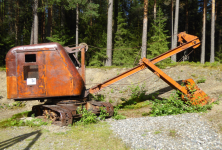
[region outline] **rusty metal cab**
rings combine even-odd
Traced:
[[[9,50],[6,56],[6,64],[7,86],[7,98],[10,99],[20,100],[35,99],[41,99],[55,97],[62,97],[79,96],[85,91],[85,87],[84,82],[80,74],[76,68],[76,61],[74,57],[72,58],[68,52],[58,43],[49,43],[45,44],[41,44],[21,46],[15,47]]]

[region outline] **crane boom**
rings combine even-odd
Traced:
[[[163,60],[169,57],[185,50],[191,47],[196,48],[200,45],[200,41],[198,37],[191,35],[184,33],[186,32],[182,32],[178,34],[178,42],[180,42],[180,46],[179,46],[160,55],[150,60],[144,58],[140,60],[140,64],[137,66],[115,77],[95,86],[89,89],[89,93],[93,94],[98,92],[102,89],[116,82],[142,70],[146,68],[150,69],[150,70],[164,81],[169,85],[175,89],[176,89],[180,90],[183,94],[183,99],[190,99],[192,104],[194,105],[198,105],[199,104],[204,105],[208,102],[210,98],[203,91],[197,87],[192,79],[189,79],[184,81],[186,85],[185,87],[182,86],[175,81],[167,75],[160,69],[154,65],[154,64]],[[191,89],[194,89],[194,92],[191,92]],[[183,42],[186,41],[186,43]]]

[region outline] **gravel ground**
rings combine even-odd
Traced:
[[[107,121],[111,124],[111,129],[130,147],[133,149],[173,149],[180,150],[185,149],[206,150],[211,149],[222,150],[222,144],[220,135],[213,129],[212,129],[210,124],[198,114],[183,114],[181,115],[167,116],[153,117],[131,118],[123,120],[115,121],[111,120]]]

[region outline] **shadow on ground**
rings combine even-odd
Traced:
[[[35,138],[33,138],[31,142],[30,142],[26,148],[23,149],[25,150],[29,150],[34,143],[38,140],[42,133],[41,134],[41,130],[39,130],[29,133],[21,135],[18,136],[4,141],[2,142],[0,142],[0,149],[5,149],[10,147],[26,139],[31,136],[36,135]]]

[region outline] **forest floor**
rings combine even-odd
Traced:
[[[77,128],[69,127],[45,126],[33,128],[29,127],[12,127],[4,129],[0,129],[0,149],[13,149],[18,146],[21,149],[27,149],[31,147],[35,149],[49,149],[51,146],[54,149],[60,149],[65,146],[65,149],[118,149],[127,149],[123,142],[116,137],[111,131],[108,124],[103,122],[91,127],[75,127]],[[187,66],[179,66],[163,69],[164,72],[175,80],[180,83],[183,79],[193,78],[195,82],[201,79],[205,79],[205,83],[199,83],[198,86],[199,87],[212,98],[216,99],[220,102],[219,105],[214,105],[212,109],[206,113],[199,114],[211,124],[213,129],[217,131],[222,136],[222,83],[222,72],[219,67],[212,68],[206,67],[191,66],[185,65]],[[155,93],[159,93],[158,97],[163,98],[168,98],[173,93],[173,89],[147,69],[144,70],[102,90],[99,94],[105,96],[105,100],[110,102],[114,105],[120,104],[122,100],[130,97],[131,93],[130,87],[142,86],[148,95]],[[15,101],[7,99],[6,75],[5,71],[0,71],[0,114],[1,112],[0,120],[9,118],[13,115],[24,111],[31,110],[33,105],[39,104],[39,101],[33,101],[25,102],[25,106],[21,107],[15,107]],[[93,68],[87,68],[86,73],[86,83],[87,88],[91,87],[119,74],[129,69],[126,68],[107,68],[103,69]],[[131,118],[141,117],[143,112],[150,112],[150,106],[138,109],[125,111],[120,112]],[[97,133],[97,127],[104,131],[104,135]],[[108,138],[109,144],[105,145],[103,144]],[[95,142],[90,142],[90,138],[95,138]],[[42,142],[44,142],[45,148],[41,147]],[[102,140],[100,137],[106,135],[106,137]],[[75,138],[72,134],[76,134]],[[84,135],[90,137],[82,137]],[[71,147],[76,144],[78,146]],[[80,139],[77,135],[81,137]]]

